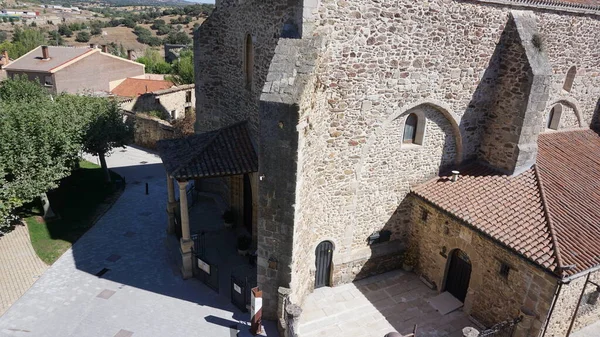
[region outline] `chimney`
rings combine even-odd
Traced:
[[[455,170],[453,171],[452,172],[452,176],[451,181],[454,182],[458,181],[460,173],[460,172]]]
[[[42,48],[42,58],[43,60],[47,60],[50,59],[49,50],[48,46],[43,45]]]
[[[107,53],[108,53],[108,46],[106,45],[102,45],[102,52]]]
[[[97,48],[96,47],[96,45],[94,44],[90,44],[90,48],[93,49]]]
[[[127,52],[127,56],[128,60],[132,60],[133,62],[133,50],[128,50]]]
[[[5,66],[9,64],[10,62],[9,58],[8,51],[5,50],[3,53],[4,60],[4,64]]]

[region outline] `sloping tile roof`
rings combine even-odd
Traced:
[[[434,179],[412,189],[413,193],[455,216],[526,258],[562,277],[568,277],[600,265],[600,134],[588,129],[540,134],[538,141],[539,149],[536,166],[517,176],[507,176],[496,173],[492,169],[475,164],[462,168],[459,180],[453,183],[447,176]]]
[[[188,179],[237,175],[258,171],[258,159],[247,128],[247,122],[241,122],[218,130],[178,139],[162,140],[157,143],[158,152],[169,175],[177,179]]]
[[[550,230],[546,218],[534,168],[514,177],[499,174],[490,168],[475,164],[460,169],[460,178],[455,182],[451,182],[451,177],[445,176],[434,179],[414,188],[412,192],[468,223],[483,233],[537,264],[547,269],[555,269],[556,263]]]
[[[564,267],[575,266],[564,270],[566,275],[571,275],[591,268],[600,264],[600,136],[592,130],[578,130],[574,131],[550,133],[541,135],[538,142],[539,150],[537,165],[541,181],[546,192],[546,200],[550,216],[554,226],[560,254]]]
[[[115,95],[123,97],[136,97],[140,95],[157,91],[171,88],[175,85],[172,82],[164,80],[138,79],[136,78],[126,78],[121,84],[114,88],[111,92]]]
[[[86,54],[90,55],[94,52],[100,50],[88,48],[62,47],[50,46],[48,47],[50,59],[46,60],[42,60],[42,48],[41,45],[3,68],[6,70],[13,71],[18,70],[32,72],[50,72],[55,68],[60,66]]]

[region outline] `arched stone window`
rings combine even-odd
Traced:
[[[416,138],[418,122],[418,118],[415,113],[411,114],[410,114],[406,120],[404,130],[403,139],[403,143],[408,144],[412,144],[416,143]]]
[[[422,110],[418,110],[413,113],[410,113],[407,118],[404,126],[402,143],[408,145],[413,144],[418,145],[422,145],[424,136],[426,119]]]
[[[245,41],[245,52],[244,65],[245,81],[245,85],[248,90],[252,90],[253,84],[254,62],[254,53],[253,40],[251,35],[247,34]]]
[[[548,115],[548,117],[546,123],[546,127],[547,129],[558,130],[562,114],[563,108],[561,104],[556,104],[551,110]]]
[[[568,92],[571,92],[574,80],[577,73],[577,69],[576,66],[573,66],[568,70],[565,82],[563,86],[563,89]]]

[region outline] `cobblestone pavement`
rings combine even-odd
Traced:
[[[394,271],[359,281],[354,283],[332,288],[324,287],[318,289],[307,298],[304,304],[299,327],[299,337],[329,336],[340,336],[381,337],[390,332],[397,331],[403,334],[412,332],[414,325],[418,324],[418,337],[439,337],[443,336],[462,337],[462,328],[473,325],[463,312],[459,310],[443,316],[433,309],[425,300],[439,294],[423,284],[415,274],[399,271]]]
[[[36,254],[31,244],[27,226],[17,226],[13,231],[0,238],[0,316],[20,297],[25,293],[44,272],[48,267]]]
[[[158,156],[129,146],[125,152],[118,150],[108,159],[108,166],[126,178],[127,186],[122,196],[102,218],[52,266],[42,276],[0,319],[0,336],[62,337],[165,336],[217,336],[230,337],[247,324],[248,314],[242,314],[224,296],[220,296],[195,279],[183,281],[166,246],[166,183],[164,169]],[[276,336],[273,325],[267,325],[268,336]],[[144,194],[146,182],[149,188],[149,195]]]

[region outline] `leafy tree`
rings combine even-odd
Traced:
[[[167,37],[165,40],[166,43],[173,44],[181,44],[185,45],[193,43],[192,42],[192,40],[188,34],[182,31],[178,31],[180,32],[171,32]]]
[[[60,24],[58,30],[59,34],[63,36],[70,37],[73,35],[73,31],[68,26],[64,24]]]
[[[89,42],[91,38],[91,36],[89,32],[85,31],[81,31],[77,33],[76,37],[76,41],[79,42]]]
[[[169,74],[171,71],[171,65],[168,63],[161,57],[159,52],[150,48],[147,48],[143,56],[137,59],[136,62],[143,63],[146,67],[146,72],[150,73],[161,74]]]
[[[55,31],[51,31],[47,34],[49,35],[48,44],[51,45],[56,46],[60,46],[64,45],[64,40],[60,34],[57,30],[53,30]]]
[[[68,175],[77,159],[78,153],[81,147],[81,131],[83,124],[76,123],[84,119],[79,112],[52,100],[44,89],[37,83],[28,81],[25,77],[4,81],[0,87],[0,152],[0,231],[10,225],[16,218],[13,214],[15,209],[33,200],[53,188],[57,187],[57,182]]]
[[[172,75],[167,78],[177,85],[188,84],[192,84],[195,82],[194,69],[194,60],[192,51],[187,50],[180,53],[180,58],[173,63],[172,70]]]
[[[105,157],[109,155],[114,148],[124,146],[133,140],[133,135],[134,129],[132,124],[128,122],[124,122],[122,113],[117,102],[104,98],[96,98],[98,106],[96,112],[92,117],[92,121],[88,126],[86,130],[83,146],[84,151],[99,157],[101,165],[105,172],[107,182],[111,181]]]
[[[1,43],[7,40],[8,38],[8,34],[4,31],[0,31],[0,43]]]
[[[166,25],[159,27],[156,33],[156,34],[160,36],[161,35],[166,35],[172,32],[172,28],[173,29],[171,25]]]
[[[95,36],[103,34],[102,33],[102,28],[100,26],[96,25],[95,25],[91,27],[90,33]]]
[[[121,23],[127,27],[131,28],[135,28],[137,24],[131,17],[127,17],[129,18],[125,18]]]

